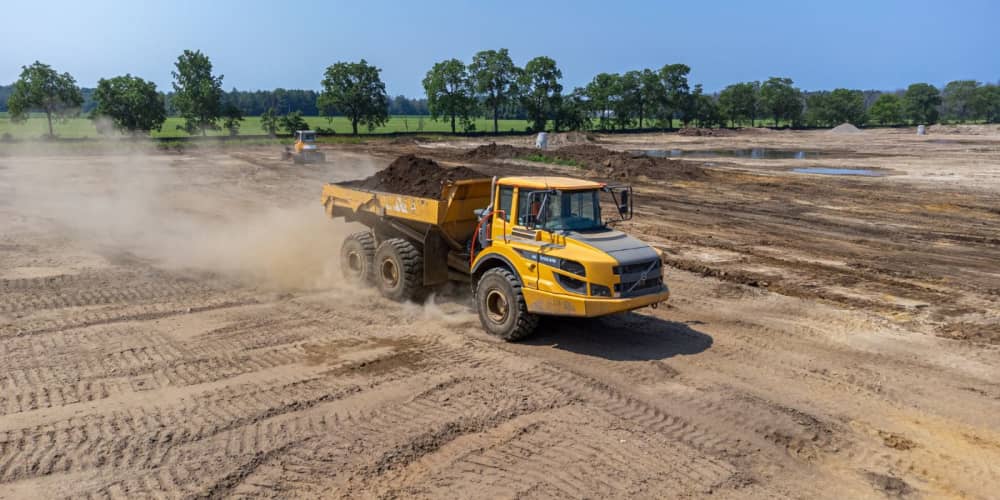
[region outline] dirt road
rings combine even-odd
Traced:
[[[276,161],[270,150],[166,154],[80,153],[46,157],[0,156],[0,498],[237,496],[430,497],[703,497],[878,498],[888,496],[996,497],[1000,473],[1000,137],[973,135],[914,137],[892,131],[845,137],[820,133],[743,133],[722,137],[666,135],[595,137],[605,149],[727,150],[757,148],[823,152],[801,158],[761,159],[725,154],[668,161],[704,169],[705,176],[635,174],[637,216],[626,228],[667,251],[670,306],[594,321],[547,320],[527,343],[505,344],[486,336],[461,292],[446,290],[426,304],[396,304],[340,283],[335,261],[341,236],[354,229],[323,218],[318,196],[321,182],[366,177],[402,153],[416,153],[490,173],[558,169],[509,158],[463,156],[475,143],[425,144],[389,141],[330,149],[326,166],[295,167]],[[864,167],[892,174],[868,179],[791,174],[797,166]]]

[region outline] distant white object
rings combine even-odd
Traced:
[[[922,136],[926,134],[926,129],[925,125],[918,125],[917,130],[917,135]]]
[[[541,132],[537,134],[536,143],[536,148],[541,149],[547,149],[548,136],[546,132]]]

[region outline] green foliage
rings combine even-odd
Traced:
[[[534,154],[520,157],[517,159],[534,162],[564,166],[578,167],[582,167],[582,164],[575,160],[571,159],[553,157],[541,154]]]
[[[959,80],[950,82],[945,86],[942,92],[942,98],[945,118],[950,120],[963,121],[971,119],[974,111],[973,106],[974,97],[979,83],[973,80]]]
[[[239,134],[239,130],[244,119],[243,114],[239,107],[231,103],[225,105],[222,112],[223,124],[223,128],[228,131],[230,136],[235,136]]]
[[[466,66],[460,61],[456,59],[450,59],[435,64],[422,81],[427,97],[427,105],[433,119],[444,117],[450,118],[451,131],[456,133],[456,121],[468,122],[468,118],[474,109],[475,103],[471,81]]]
[[[107,79],[100,79],[94,95],[96,107],[91,115],[100,128],[101,118],[109,118],[117,130],[133,134],[149,134],[152,130],[160,131],[166,118],[166,111],[163,97],[157,90],[155,83],[128,74]]]
[[[942,103],[940,92],[932,85],[925,83],[916,83],[910,85],[903,97],[904,113],[907,118],[918,124],[931,124],[937,122],[939,114],[937,109]]]
[[[690,95],[690,99],[691,103],[690,108],[690,115],[685,118],[695,121],[701,127],[707,127],[722,126],[724,120],[717,104],[712,96],[704,94],[701,84],[696,84],[694,90]]]
[[[802,92],[793,86],[794,81],[790,78],[771,77],[760,86],[759,101],[760,111],[773,117],[776,126],[783,120],[793,123],[798,123],[801,118],[803,107]]]
[[[520,68],[516,67],[510,57],[507,49],[503,48],[498,51],[490,50],[478,52],[474,57],[469,69],[476,93],[481,97],[486,107],[492,111],[494,123],[494,133],[498,132],[500,109],[514,101],[518,93],[517,81],[521,72]]]
[[[685,107],[690,115],[690,107],[689,96],[690,90],[687,76],[690,72],[690,68],[683,64],[669,64],[662,67],[658,73],[661,84],[657,90],[663,93],[657,104],[659,118],[671,126],[674,116],[680,114],[683,120]]]
[[[996,123],[1000,122],[1000,86],[994,85],[986,85],[977,88],[972,97],[971,106],[975,116],[984,120],[988,123]]]
[[[302,130],[309,130],[309,125],[298,111],[289,113],[280,119],[281,128],[285,130],[286,133],[290,134],[294,134],[295,131]],[[352,122],[354,129],[354,135],[357,135],[356,127],[356,123]]]
[[[274,108],[272,107],[266,110],[259,118],[261,127],[267,134],[273,137],[276,133],[280,126],[280,119],[277,115]]]
[[[36,61],[32,66],[22,67],[22,71],[7,101],[12,122],[19,123],[26,121],[30,111],[36,110],[46,114],[48,125],[48,135],[53,138],[54,134],[52,123],[53,119],[64,120],[79,114],[79,109],[83,102],[83,97],[72,76],[67,73],[59,74],[48,65]]]
[[[581,88],[576,88],[572,93],[563,97],[560,102],[556,120],[557,125],[556,129],[562,128],[570,130],[588,130],[594,125],[590,118],[589,107],[585,94],[585,90]]]
[[[555,119],[555,129],[560,129],[558,112],[560,108],[563,88],[559,81],[562,77],[562,73],[554,60],[548,57],[540,56],[529,61],[520,76],[519,83],[521,94],[522,105],[529,119],[533,123],[532,127],[534,131],[544,131],[548,120]]]
[[[639,71],[632,71],[621,75],[615,74],[610,103],[613,114],[614,122],[620,130],[631,127],[638,119],[638,103],[642,90],[642,84]]]
[[[588,99],[590,110],[597,115],[599,122],[599,128],[602,130],[607,130],[610,123],[610,119],[612,115],[612,100],[619,100],[620,76],[616,74],[600,73],[594,77],[592,81],[587,84],[584,91]]]
[[[759,84],[758,82],[742,82],[727,86],[719,95],[718,105],[723,116],[729,120],[734,126],[738,123],[742,123],[750,120],[751,126],[755,125],[755,120],[757,115]]]
[[[809,95],[807,99],[806,120],[810,125],[819,126],[833,126],[847,122],[856,125],[863,125],[866,120],[866,112],[864,102],[864,94],[858,90],[838,88],[830,92],[821,92]]]
[[[388,98],[384,84],[380,78],[380,69],[368,64],[365,59],[355,63],[339,62],[327,68],[322,82],[323,90],[318,100],[318,105],[323,115],[330,116],[339,111],[351,121],[353,135],[358,135],[358,125],[364,125],[371,131],[388,121]]]
[[[178,58],[175,64],[175,69],[172,73],[174,80],[173,84],[174,94],[171,102],[185,122],[183,128],[189,135],[199,131],[204,136],[207,130],[214,130],[218,128],[216,121],[220,118],[222,110],[222,74],[217,77],[212,74],[212,65],[208,57],[199,51],[185,50]]]
[[[881,94],[868,111],[871,120],[881,125],[896,125],[902,123],[903,119],[903,109],[902,100],[897,96],[893,94]]]

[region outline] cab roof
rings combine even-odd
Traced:
[[[517,176],[513,177],[505,177],[498,180],[498,185],[514,186],[532,189],[548,189],[571,190],[596,189],[603,187],[604,184],[596,182],[568,177],[548,176]]]

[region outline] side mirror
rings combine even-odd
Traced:
[[[630,215],[631,211],[630,198],[630,192],[627,190],[622,190],[621,195],[620,202],[618,208],[619,214],[623,219]]]

